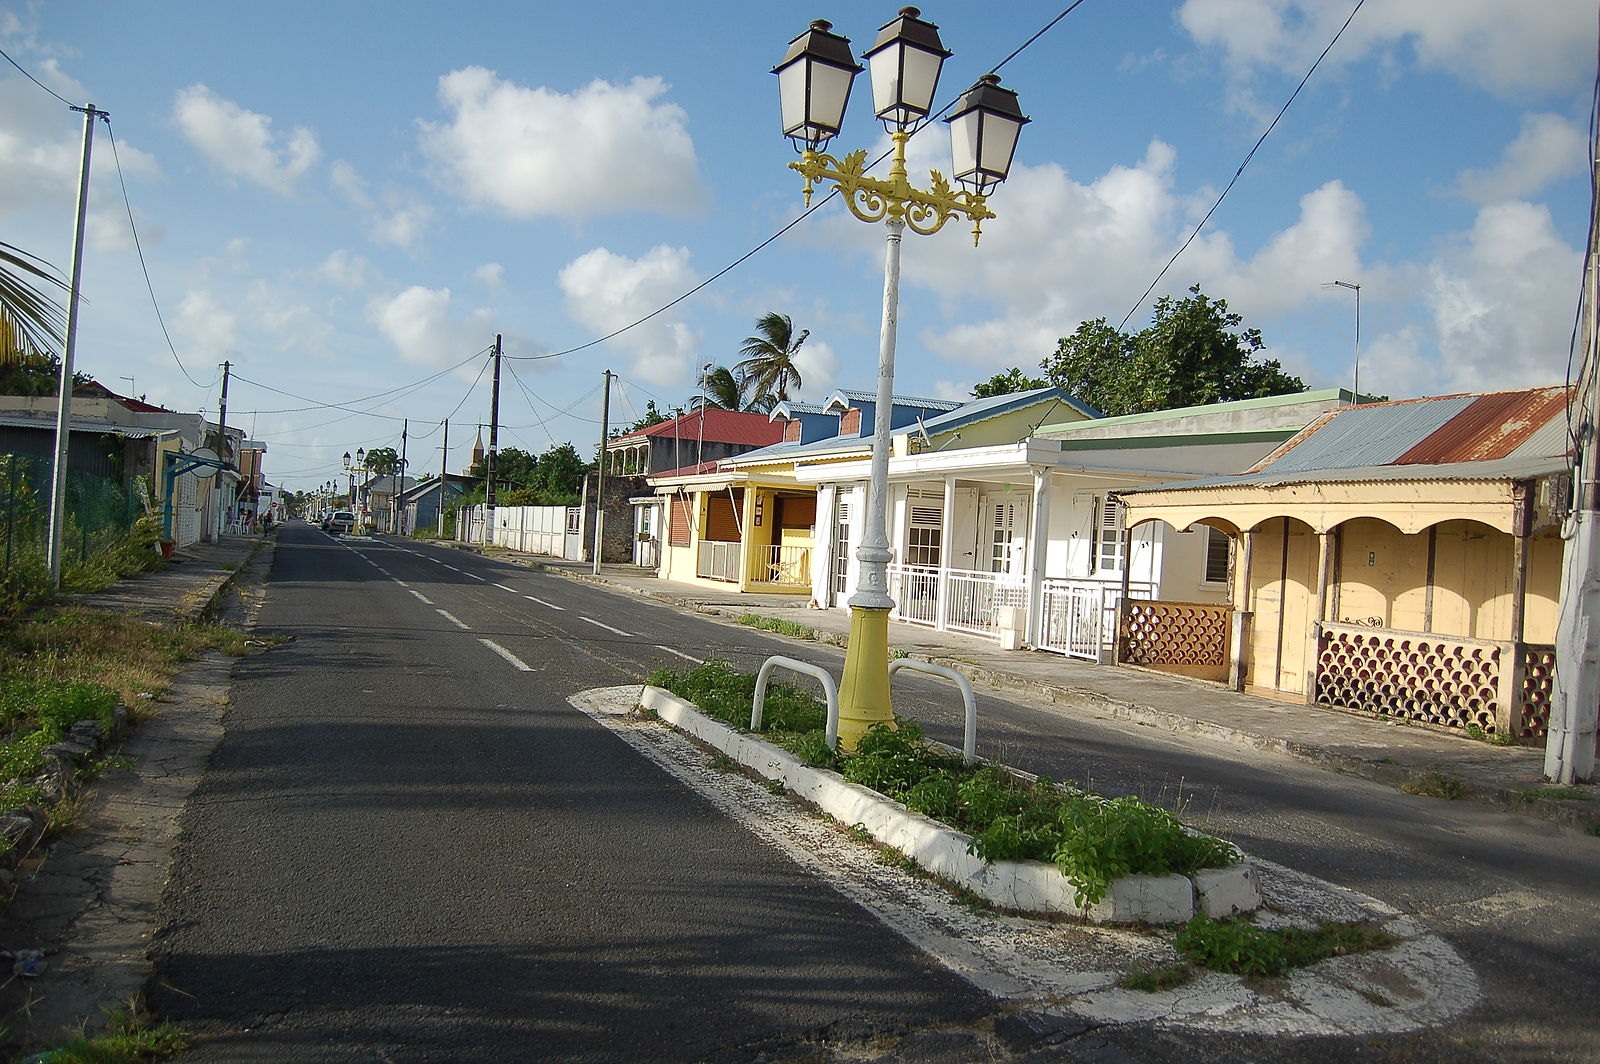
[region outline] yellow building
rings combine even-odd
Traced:
[[[1213,666],[1239,690],[1438,726],[1518,737],[1543,737],[1547,724],[1563,543],[1559,532],[1570,491],[1566,386],[1351,406],[1324,416],[1243,475],[1122,492],[1127,527],[1162,521],[1179,531],[1206,524],[1235,538],[1230,603],[1221,615],[1161,601],[1136,604],[1124,627],[1119,660],[1203,676]]]

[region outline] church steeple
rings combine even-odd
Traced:
[[[486,453],[482,440],[482,427],[480,424],[471,453],[471,467],[476,467],[484,460]]]

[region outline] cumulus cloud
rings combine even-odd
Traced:
[[[503,286],[504,266],[498,262],[484,264],[475,270],[473,276],[478,282],[491,291],[499,291]]]
[[[355,289],[365,286],[369,265],[366,259],[345,249],[338,249],[328,255],[314,270],[314,277],[321,282],[343,288]]]
[[[440,367],[459,362],[465,354],[482,347],[484,337],[493,334],[493,314],[483,308],[458,315],[452,304],[452,293],[448,288],[434,289],[414,285],[390,297],[372,301],[367,308],[367,320],[383,334],[406,362],[431,367]]]
[[[698,280],[689,263],[688,249],[659,246],[634,260],[600,247],[584,254],[561,269],[558,279],[568,315],[586,329],[600,336],[629,325],[686,292]],[[633,356],[632,374],[643,381],[663,385],[682,382],[689,373],[700,345],[698,334],[681,321],[666,315],[659,315],[614,339],[612,343]]]
[[[799,393],[790,397],[800,399],[819,399],[841,385],[838,379],[840,367],[840,357],[831,345],[814,336],[809,336],[795,356],[796,366],[801,375],[802,385]]]
[[[291,193],[295,183],[321,155],[317,140],[310,130],[298,126],[286,135],[274,131],[272,118],[246,110],[235,103],[220,97],[203,84],[195,84],[178,92],[174,108],[174,117],[185,138],[218,170],[285,196]]]
[[[387,188],[375,195],[353,166],[344,160],[337,160],[330,168],[330,182],[343,199],[365,216],[367,234],[374,242],[404,250],[413,250],[421,241],[432,221],[434,212],[430,206],[397,189]]]
[[[1461,175],[1458,187],[1463,196],[1480,205],[1531,197],[1543,191],[1552,182],[1582,171],[1586,163],[1589,145],[1586,132],[1556,114],[1533,114],[1524,116],[1519,136],[1508,145],[1496,165],[1488,170],[1468,170]]]
[[[1430,264],[1424,296],[1431,311],[1443,377],[1453,389],[1495,389],[1555,383],[1563,378],[1572,319],[1550,312],[1550,293],[1569,293],[1568,304],[1576,300],[1577,279],[1581,276],[1581,253],[1561,241],[1546,207],[1517,202],[1490,206],[1479,212],[1473,230]]]
[[[186,340],[190,349],[204,351],[216,357],[236,355],[238,348],[238,317],[220,300],[207,290],[190,290],[182,299],[173,322],[173,331]]]
[[[450,117],[441,123],[419,122],[420,144],[444,182],[474,205],[517,218],[555,216],[580,219],[627,211],[683,212],[698,207],[703,199],[695,153],[683,109],[663,99],[668,87],[658,78],[640,77],[620,86],[597,80],[571,94],[517,85],[477,66],[446,74],[439,82],[439,100]]]
[[[1499,0],[1390,0],[1364,6],[1328,60],[1346,64],[1375,54],[1381,57],[1405,45],[1423,67],[1449,72],[1464,81],[1503,95],[1562,89],[1587,79],[1592,61],[1594,6],[1581,0],[1550,0],[1534,4],[1512,4]],[[1184,0],[1177,19],[1199,44],[1221,49],[1230,68],[1239,76],[1263,68],[1298,74],[1306,70],[1350,14],[1350,4],[1342,0]]]

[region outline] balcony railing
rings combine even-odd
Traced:
[[[737,541],[701,541],[698,550],[696,576],[703,578],[738,583],[742,558],[742,543]]]
[[[806,546],[779,546],[754,547],[759,561],[750,578],[751,584],[763,584],[788,588],[809,588],[811,584],[810,559],[810,548]]]

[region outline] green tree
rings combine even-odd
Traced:
[[[55,359],[59,362],[65,319],[65,311],[37,282],[66,291],[68,286],[45,268],[43,263],[12,245],[0,241],[0,365]]]
[[[643,414],[630,425],[613,430],[611,434],[612,438],[628,435],[670,420],[668,416],[659,410],[653,399],[647,402],[647,407]]]
[[[700,390],[690,404],[696,408],[707,405],[728,410],[740,410],[745,408],[744,390],[738,377],[726,366],[710,367],[702,373],[699,384]]]
[[[1104,318],[1083,322],[1072,336],[1063,338],[1054,354],[1041,363],[1051,382],[1110,416],[1287,394],[1306,390],[1302,379],[1285,373],[1277,360],[1256,358],[1265,345],[1258,329],[1242,327],[1242,316],[1229,311],[1225,300],[1207,298],[1195,284],[1183,300],[1162,296],[1155,305],[1151,325],[1132,337],[1110,326]]]
[[[768,410],[774,402],[786,400],[802,386],[802,378],[794,357],[809,335],[809,330],[802,330],[796,335],[790,316],[770,311],[757,320],[757,333],[745,339],[739,353],[743,359],[733,369],[743,394],[750,396],[745,409]]]
[[[386,447],[376,448],[366,453],[363,463],[364,468],[374,476],[393,476],[400,472],[401,458],[394,448]]]
[[[996,374],[987,381],[975,385],[971,392],[972,398],[979,399],[1033,390],[1049,386],[1049,382],[1041,378],[1024,377],[1019,367],[1012,367],[1007,371]]]

